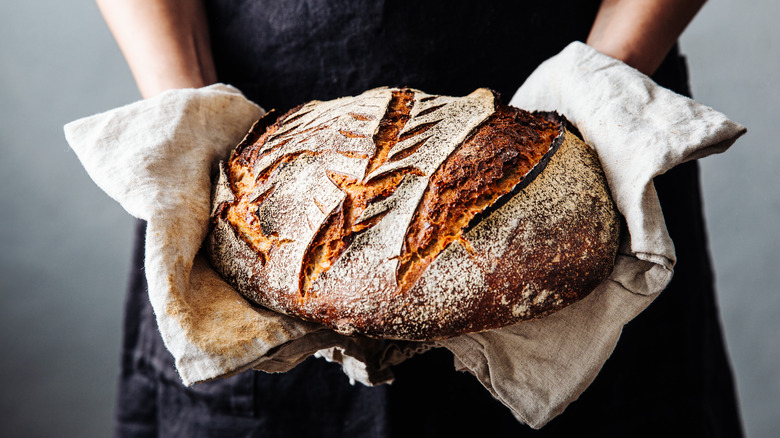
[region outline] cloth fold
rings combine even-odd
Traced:
[[[589,385],[613,350],[624,324],[642,311],[670,281],[675,258],[651,178],[684,161],[726,150],[746,129],[713,110],[657,86],[644,75],[578,42],[540,66],[510,101],[524,109],[556,110],[567,116],[599,154],[614,198],[628,225],[612,275],[583,300],[549,316],[496,330],[466,335],[435,343],[393,342],[343,336],[317,324],[302,321],[249,304],[212,269],[199,249],[207,229],[211,181],[216,161],[225,158],[264,110],[244,98],[235,88],[220,84],[196,90],[172,90],[153,98],[70,123],[65,128],[66,137],[93,180],[131,214],[148,221],[145,262],[150,297],[165,345],[171,351],[183,382],[188,385],[227,376],[251,368],[272,372],[285,372],[312,355],[340,363],[351,380],[371,385],[392,381],[391,366],[436,347],[448,348],[455,355],[457,368],[473,373],[492,395],[508,406],[519,420],[537,429],[558,414]]]

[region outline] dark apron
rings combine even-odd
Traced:
[[[126,315],[117,429],[120,436],[270,436],[274,437],[547,436],[616,436],[655,435],[736,437],[742,434],[732,379],[719,324],[702,216],[697,163],[680,165],[655,181],[679,261],[671,285],[650,307],[626,327],[617,348],[593,384],[557,418],[538,432],[522,425],[470,375],[454,371],[452,354],[441,348],[411,359],[395,368],[396,382],[375,388],[350,385],[338,366],[311,358],[288,373],[273,375],[251,371],[231,378],[184,388],[177,376],[172,358],[163,347],[146,294],[143,272],[143,223],[139,227]],[[464,95],[479,87],[491,87],[508,100],[536,66],[575,40],[585,40],[599,4],[595,1],[508,2],[472,1],[398,1],[350,2],[342,0],[283,1],[207,1],[211,27],[213,51],[220,81],[235,85],[264,108],[284,110],[311,99],[327,99],[356,94],[376,86],[409,86],[431,93]],[[689,94],[685,64],[674,49],[653,79],[682,94]]]

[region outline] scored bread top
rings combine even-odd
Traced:
[[[417,90],[380,88],[356,96],[325,102],[311,101],[278,118],[269,114],[254,126],[222,169],[215,190],[213,214],[214,226],[206,245],[214,265],[244,296],[272,309],[329,325],[342,333],[361,333],[382,338],[433,339],[500,326],[548,313],[586,295],[611,269],[617,240],[617,219],[601,174],[602,193],[597,194],[599,209],[608,212],[605,226],[600,214],[586,239],[588,247],[566,258],[568,271],[581,259],[600,260],[596,268],[587,263],[586,272],[561,281],[543,281],[545,266],[524,275],[516,261],[530,256],[522,251],[508,258],[499,254],[513,254],[506,238],[494,233],[485,243],[478,236],[491,235],[479,226],[504,215],[512,202],[556,154],[561,144],[579,141],[566,131],[563,119],[554,114],[534,114],[500,104],[492,92],[482,88],[465,97],[430,96]],[[564,149],[594,155],[584,144]],[[597,160],[592,156],[586,166],[600,176]],[[550,263],[561,264],[562,257],[549,256]],[[494,273],[502,271],[505,278],[499,283]],[[567,251],[555,244],[555,254]],[[530,246],[518,240],[510,245]]]

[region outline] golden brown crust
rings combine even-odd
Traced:
[[[482,212],[500,197],[510,192],[541,159],[561,130],[561,124],[513,107],[499,106],[494,114],[469,137],[432,176],[425,194],[406,235],[404,250],[399,268],[399,283],[402,290],[407,290],[413,285],[425,269],[450,243],[461,238],[462,232],[476,215]]]
[[[618,218],[594,151],[565,129],[565,120],[554,114],[534,114],[500,104],[484,89],[463,98],[432,96],[409,89],[375,89],[354,98],[302,105],[275,120],[261,119],[236,149],[215,187],[212,230],[206,244],[215,268],[247,297],[272,309],[329,325],[342,333],[359,333],[382,338],[435,339],[503,326],[550,313],[585,296],[612,271],[618,238]]]

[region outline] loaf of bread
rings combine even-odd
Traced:
[[[270,113],[259,120],[220,168],[214,187],[211,229],[205,244],[213,267],[242,294],[259,305],[307,320],[322,323],[341,333],[390,339],[431,340],[495,328],[546,315],[584,297],[612,272],[619,239],[619,219],[596,154],[573,133],[565,119],[554,113],[533,113],[501,104],[493,92],[482,88],[465,97],[429,95],[417,90],[378,88],[354,97],[306,103],[280,116]]]

